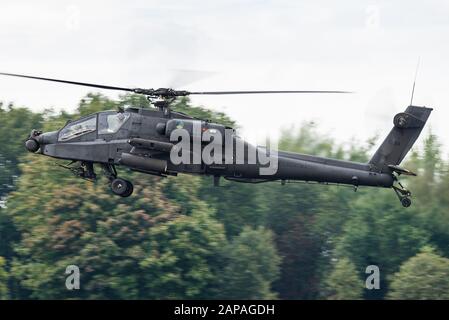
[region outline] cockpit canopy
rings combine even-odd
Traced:
[[[130,114],[127,112],[120,113],[116,112],[100,112],[98,114],[72,122],[66,125],[60,132],[59,137],[59,141],[67,141],[83,135],[89,133],[94,132],[98,129],[98,134],[112,134],[116,133],[129,118]]]
[[[130,113],[126,112],[119,113],[115,112],[113,113],[100,113],[99,116],[98,127],[99,125],[98,133],[101,134],[112,134],[117,132],[128,119],[130,117]]]

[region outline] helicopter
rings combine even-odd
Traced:
[[[70,161],[68,165],[60,165],[73,172],[76,176],[94,181],[98,178],[93,164],[100,165],[109,182],[113,194],[128,198],[133,192],[133,183],[119,177],[116,167],[121,166],[140,172],[161,177],[176,176],[181,173],[211,176],[215,186],[219,186],[220,177],[234,182],[259,183],[278,181],[282,183],[300,181],[309,183],[332,184],[351,186],[356,190],[360,186],[388,188],[393,189],[404,208],[411,205],[411,192],[399,182],[399,175],[417,176],[414,172],[399,166],[419,136],[433,109],[410,104],[404,111],[395,115],[393,119],[393,127],[381,145],[367,163],[356,162],[256,147],[240,138],[234,128],[190,116],[184,113],[171,110],[170,106],[177,98],[193,95],[277,94],[340,94],[348,91],[274,91],[190,91],[167,88],[150,89],[121,87],[9,73],[0,73],[1,75],[48,81],[104,89],[125,91],[146,96],[153,107],[140,108],[130,107],[98,112],[69,122],[59,130],[45,133],[34,128],[26,140],[25,147],[30,152]]]

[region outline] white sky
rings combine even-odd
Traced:
[[[320,130],[346,143],[353,138],[363,140],[377,133],[384,137],[392,126],[392,116],[408,106],[417,60],[421,58],[414,104],[435,107],[428,126],[442,138],[447,151],[449,144],[449,74],[449,2],[444,0],[414,1],[298,1],[238,0],[209,1],[203,0],[163,1],[21,1],[1,0],[0,5],[0,71],[19,73],[122,86],[141,87],[158,87],[176,85],[178,89],[197,90],[349,90],[357,93],[349,95],[296,95],[224,96],[193,97],[192,102],[228,113],[244,128],[240,134],[253,140],[269,135],[276,137],[281,128],[307,121],[316,121]],[[73,110],[79,101],[89,90],[83,87],[47,83],[31,80],[0,77],[0,100],[28,106],[35,110],[46,108]],[[176,70],[202,70],[209,76],[184,86],[186,80],[204,73],[188,73],[175,80]],[[102,91],[115,98],[116,92]]]

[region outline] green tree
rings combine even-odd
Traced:
[[[117,108],[120,104],[120,102],[109,99],[109,98],[98,93],[89,93],[81,100],[77,109],[77,113],[81,116],[85,116],[97,112],[107,110],[117,110]]]
[[[449,299],[449,259],[440,256],[430,247],[424,247],[419,253],[402,264],[399,271],[393,275],[391,285],[391,290],[388,296],[391,299],[433,300],[442,299]]]
[[[273,237],[271,232],[261,227],[254,229],[245,227],[241,233],[231,241],[231,242],[224,250],[225,261],[226,265],[223,272],[223,279],[220,298],[235,299],[272,299],[277,297],[276,293],[272,291],[272,283],[278,278],[280,259],[273,244]]]
[[[19,297],[44,298],[203,298],[213,294],[214,282],[219,279],[220,251],[226,242],[222,225],[213,219],[213,210],[196,197],[195,182],[199,178],[187,176],[183,179],[190,179],[190,204],[186,204],[191,210],[185,211],[175,202],[167,198],[164,192],[168,179],[153,178],[142,174],[134,174],[130,178],[135,181],[135,194],[133,198],[123,199],[111,196],[104,178],[95,184],[82,180],[77,180],[62,170],[56,169],[45,157],[27,156],[27,163],[22,165],[23,174],[18,184],[18,190],[10,195],[8,206],[8,214],[22,235],[21,240],[16,245],[16,256],[10,273],[23,289]],[[67,291],[64,285],[65,267],[74,264],[80,267],[82,290]],[[45,180],[45,189],[34,182]],[[174,192],[185,192],[175,188]]]
[[[148,246],[150,250],[148,255],[139,263],[144,273],[144,286],[150,298],[157,299],[209,299],[217,295],[222,263],[221,248],[226,244],[223,226],[211,218],[207,210],[197,210],[190,216],[185,216],[150,229]]]
[[[0,256],[1,256],[8,260],[12,257],[13,251],[12,244],[20,238],[20,234],[17,230],[11,217],[7,215],[6,210],[0,208]]]
[[[18,160],[20,156],[26,153],[23,142],[29,135],[32,129],[41,129],[42,117],[40,114],[34,113],[25,108],[16,107],[11,104],[5,109],[0,102],[0,199],[13,189],[14,183],[19,175]]]
[[[325,291],[327,291],[327,299],[334,300],[355,300],[362,299],[363,295],[363,290],[364,286],[363,282],[360,278],[357,270],[355,265],[347,258],[343,258],[336,263],[334,268],[327,278],[325,280]]]
[[[413,177],[404,181],[410,185],[413,191],[413,207],[422,222],[421,227],[430,233],[430,241],[432,245],[437,248],[447,256],[449,255],[449,203],[447,195],[449,188],[449,162],[444,160],[442,156],[441,142],[430,130],[428,134],[424,139],[422,146],[414,151],[404,167],[410,167],[413,171],[418,173],[418,177]]]
[[[8,274],[5,267],[6,262],[4,258],[2,257],[0,257],[0,300],[8,299],[9,298],[8,287],[7,283],[9,278]]]
[[[365,292],[367,298],[382,298],[387,290],[387,276],[398,270],[400,264],[417,253],[429,240],[429,232],[423,229],[419,218],[413,210],[406,210],[398,204],[393,192],[382,190],[370,190],[355,200],[341,234],[336,241],[336,248],[334,252],[337,258],[342,256],[350,258],[358,270],[364,270],[369,265],[376,265],[380,268],[381,280],[381,290],[370,290]]]
[[[264,202],[261,198],[265,195],[261,190],[260,185],[231,182],[222,180],[219,187],[212,187],[213,182],[211,177],[204,177],[202,180],[200,195],[201,199],[213,206],[216,212],[216,218],[224,224],[227,236],[231,238],[238,235],[242,231],[245,226],[250,226],[254,228],[267,225],[267,214],[269,214]]]
[[[264,221],[266,226],[273,230],[278,251],[282,258],[281,275],[274,287],[282,299],[315,299],[319,294],[321,271],[330,262],[324,253],[332,250],[335,237],[340,234],[342,227],[346,220],[344,215],[347,211],[350,190],[346,188],[340,188],[300,183],[289,183],[285,185],[278,183],[267,183],[257,187],[259,192],[258,201],[260,220]],[[284,131],[279,142],[279,148],[283,150],[339,158],[343,156],[342,148],[336,144],[328,137],[320,133],[313,124],[306,124],[298,130],[293,129]]]

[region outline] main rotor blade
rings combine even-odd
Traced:
[[[224,95],[247,94],[280,94],[301,93],[325,93],[323,94],[330,93],[353,93],[349,91],[321,90],[299,90],[301,91],[293,90],[287,90],[275,91],[269,90],[267,91],[216,91],[194,92],[189,92],[189,94],[194,95],[192,94],[199,95]]]
[[[203,92],[195,91],[193,92],[181,90],[174,90],[170,88],[149,89],[133,88],[120,87],[73,81],[64,80],[17,74],[0,72],[1,75],[33,79],[76,85],[103,89],[127,91],[150,96],[171,97],[194,95],[226,95],[249,94],[286,94],[305,93],[305,94],[316,93],[329,94],[352,93],[347,91],[323,90],[303,90],[297,91],[289,90],[275,91],[277,90],[257,91],[201,91]]]
[[[32,79],[42,80],[55,82],[62,83],[77,85],[91,87],[99,88],[103,89],[118,90],[134,92],[135,89],[129,88],[111,86],[103,85],[88,83],[71,81],[40,77],[25,75],[8,73],[4,73],[0,72],[0,75],[10,76],[17,77]]]

